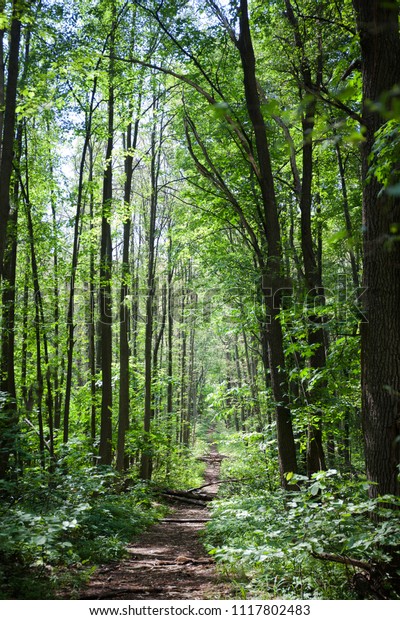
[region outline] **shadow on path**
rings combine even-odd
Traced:
[[[208,507],[183,503],[174,498],[171,502],[173,512],[141,535],[135,543],[128,546],[129,557],[120,562],[97,569],[85,590],[81,594],[81,599],[102,600],[169,600],[224,599],[229,597],[229,587],[220,580],[216,573],[214,562],[206,553],[200,540],[199,534],[209,519]],[[222,458],[218,453],[215,444],[211,444],[209,455],[202,458],[206,462],[205,483],[209,494],[216,495],[218,490],[217,482]]]

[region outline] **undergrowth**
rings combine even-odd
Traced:
[[[235,457],[223,461],[221,479],[235,479],[221,490],[222,499],[213,502],[212,519],[207,528],[206,541],[209,552],[215,557],[222,572],[236,585],[237,595],[243,598],[318,599],[399,598],[398,584],[400,575],[393,562],[400,549],[399,512],[400,500],[392,497],[368,499],[366,479],[346,477],[333,470],[316,474],[311,481],[298,476],[300,491],[288,493],[273,485],[264,435],[257,433],[237,435],[221,448]],[[371,571],[322,559],[324,554],[358,560],[371,567]]]
[[[22,480],[3,487],[3,500],[0,510],[0,599],[38,599],[55,598],[60,588],[72,591],[79,588],[92,572],[97,564],[112,561],[124,555],[126,543],[166,512],[163,507],[153,502],[150,490],[141,483],[134,484],[126,491],[121,491],[121,482],[111,468],[87,467],[71,473],[63,471],[49,475],[39,470],[26,471]]]
[[[169,467],[159,454],[155,462],[153,483],[139,481],[137,468],[133,467],[125,476],[119,475],[113,468],[88,464],[87,454],[79,441],[71,442],[51,471],[32,465],[11,480],[0,482],[0,599],[53,599],[59,597],[74,598],[98,565],[116,560],[126,555],[126,547],[137,535],[167,513],[168,508],[155,500],[154,487],[167,484],[176,488],[184,488],[201,484],[205,464],[196,458],[205,451],[204,442],[199,441],[193,451],[169,453]]]

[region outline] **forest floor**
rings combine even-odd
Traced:
[[[217,574],[213,560],[206,552],[201,541],[201,532],[209,518],[209,513],[205,505],[184,503],[175,498],[171,503],[171,513],[166,517],[141,535],[135,542],[127,547],[128,557],[119,562],[99,567],[93,575],[85,590],[81,592],[80,599],[103,600],[190,600],[224,599],[229,598],[230,588]],[[207,493],[217,496],[218,482],[221,459],[214,444],[211,444],[210,453],[203,459],[207,462],[204,484],[207,484]]]

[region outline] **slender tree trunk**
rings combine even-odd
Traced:
[[[301,240],[307,303],[311,309],[321,304],[324,293],[318,256],[314,246],[311,212],[312,205],[313,157],[313,135],[317,102],[316,97],[309,94],[314,90],[318,90],[322,82],[322,52],[320,38],[315,82],[313,82],[312,73],[305,49],[304,40],[290,0],[285,0],[286,16],[293,29],[294,42],[299,54],[299,73],[305,94],[304,102],[305,106],[302,122],[302,175],[300,187]],[[308,426],[307,461],[307,472],[309,476],[318,471],[326,468],[322,437],[322,419],[323,415],[321,402],[323,394],[326,388],[326,383],[320,380],[313,383],[313,388],[308,390],[308,400],[311,406],[310,419]],[[321,370],[325,367],[326,363],[324,330],[321,325],[323,317],[313,314],[308,317],[308,343],[313,352],[307,362],[312,369]]]
[[[240,415],[240,424],[238,430],[245,431],[245,423],[246,415],[245,408],[243,400],[242,391],[243,385],[242,376],[242,372],[240,364],[239,347],[238,338],[236,334],[235,347],[235,362],[236,366],[237,382],[239,390]]]
[[[156,151],[156,145],[155,126],[154,124],[151,139],[151,188],[148,239],[147,291],[146,308],[145,349],[145,391],[144,414],[144,446],[141,457],[140,475],[141,479],[150,480],[152,473],[152,444],[150,436],[151,422],[153,414],[152,390],[153,368],[152,342],[153,340],[153,321],[155,286],[155,255],[156,249],[155,245],[157,205],[158,201],[158,169],[159,160]],[[155,113],[155,100],[153,106]]]
[[[92,234],[94,227],[94,200],[93,177],[93,148],[89,144],[89,190],[90,194],[89,199],[90,235],[89,264],[89,300],[88,335],[90,386],[90,392],[91,396],[90,405],[90,432],[93,451],[95,450],[96,432],[96,367],[95,322],[95,247]]]
[[[76,273],[78,265],[81,223],[84,183],[84,178],[86,159],[90,145],[92,120],[94,101],[97,89],[97,78],[95,78],[92,89],[85,134],[79,168],[79,172],[76,209],[74,225],[74,235],[69,286],[69,298],[67,316],[67,364],[65,394],[64,407],[63,432],[63,441],[67,444],[69,437],[69,429],[70,407],[72,383],[73,362],[74,338],[74,311],[75,289]]]
[[[345,168],[339,143],[337,141],[336,146],[336,151],[342,191],[343,201],[343,210],[347,235],[348,235],[349,239],[352,239],[353,234],[348,197]],[[359,288],[359,270],[355,254],[351,246],[349,250],[350,257],[353,285],[356,290]]]
[[[162,287],[161,298],[161,303],[162,307],[161,312],[161,320],[157,321],[160,323],[160,327],[157,334],[156,333],[153,349],[153,382],[155,385],[162,365],[162,353],[163,355],[162,347],[164,339],[164,335],[167,319],[167,283],[164,283]],[[160,409],[161,396],[158,390],[157,397],[153,397],[153,406],[154,416],[157,417],[159,413]]]
[[[250,31],[247,0],[240,0],[240,33],[237,45],[240,53],[243,71],[245,94],[248,113],[254,132],[257,155],[260,169],[258,180],[263,200],[267,247],[268,245],[268,273],[264,274],[262,289],[267,314],[272,318],[268,328],[268,348],[272,389],[276,405],[276,416],[280,474],[282,486],[288,486],[284,473],[297,471],[296,453],[289,405],[282,330],[279,318],[280,300],[280,291],[282,287],[282,252],[280,230],[267,134],[259,97],[256,76],[255,56]],[[275,303],[271,303],[271,288]]]
[[[168,378],[167,391],[167,440],[168,444],[167,463],[167,476],[169,473],[170,458],[172,445],[173,425],[173,337],[174,323],[173,282],[173,276],[174,270],[172,264],[172,239],[171,222],[169,228],[168,264],[168,288],[167,313],[168,317],[167,324],[167,374]]]
[[[233,399],[232,396],[232,391],[234,383],[232,377],[232,358],[230,349],[230,345],[229,340],[225,345],[225,356],[226,378],[226,384],[225,407],[227,412],[232,412],[233,408],[233,418],[236,432],[239,432],[240,429],[239,424],[239,420],[237,412],[237,398]]]
[[[60,361],[59,348],[60,343],[59,336],[60,309],[59,288],[59,276],[58,253],[58,235],[56,213],[56,201],[53,189],[51,189],[51,202],[54,252],[53,257],[54,279],[53,293],[54,301],[54,337],[55,357],[52,370],[54,387],[54,428],[59,430],[61,423],[61,398],[59,382],[59,365]],[[50,175],[53,183],[53,169],[51,161],[51,152],[50,154]]]
[[[28,313],[29,291],[29,259],[28,252],[26,252],[26,262],[24,266],[24,283],[23,296],[22,319],[22,335],[21,358],[21,388],[23,404],[26,411],[30,410],[27,381],[27,368],[28,346]]]
[[[187,338],[185,321],[186,293],[186,271],[182,268],[182,279],[183,277],[181,295],[181,328],[180,332],[181,338],[181,351],[180,360],[181,364],[180,373],[181,374],[180,381],[180,434],[179,438],[180,444],[184,444],[185,430],[187,422],[186,417],[187,410],[186,401],[187,392],[186,383],[187,348]]]
[[[190,442],[191,428],[194,420],[194,416],[196,397],[196,390],[195,371],[194,367],[195,361],[195,318],[194,320],[195,310],[192,306],[196,304],[196,298],[194,292],[191,295],[191,310],[189,338],[188,365],[187,406],[186,423],[183,440],[184,445],[189,446]],[[189,268],[189,276],[191,280],[191,265]]]
[[[131,253],[134,258],[133,262],[134,266],[132,276],[132,289],[133,293],[131,326],[132,334],[131,338],[132,342],[132,356],[134,361],[136,362],[138,354],[138,330],[139,308],[139,291],[140,281],[139,270],[142,245],[142,236],[140,232],[140,227],[139,225],[136,257],[135,255],[133,246]],[[132,244],[134,243],[135,227],[135,215],[133,222],[134,227],[132,238]]]
[[[106,163],[103,178],[102,220],[101,227],[100,272],[100,316],[102,388],[100,438],[99,452],[100,463],[104,465],[111,465],[112,458],[112,317],[111,279],[112,275],[112,251],[111,228],[110,222],[112,209],[112,161],[114,130],[114,87],[113,83],[114,71],[114,62],[113,58],[115,41],[114,25],[110,37],[110,57],[108,78],[109,82],[108,91],[108,135],[105,159]],[[113,10],[115,13],[115,7],[113,3]]]
[[[129,336],[129,307],[126,301],[129,290],[128,284],[130,273],[130,266],[129,255],[131,228],[131,213],[128,213],[124,223],[123,234],[123,249],[120,300],[120,376],[119,403],[119,417],[117,447],[116,467],[118,471],[122,471],[127,468],[128,462],[125,456],[125,437],[126,433],[129,428],[129,361],[130,357]],[[126,139],[125,175],[124,196],[124,202],[126,209],[130,207],[133,169],[133,162],[132,149],[136,148],[136,144],[138,131],[138,121],[135,127],[135,133],[132,141],[132,124],[128,124]]]

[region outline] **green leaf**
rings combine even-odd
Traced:
[[[314,496],[318,495],[319,492],[321,487],[320,486],[319,482],[316,482],[312,484],[309,490],[310,490],[311,495]]]

